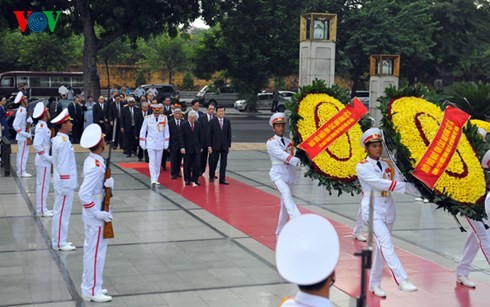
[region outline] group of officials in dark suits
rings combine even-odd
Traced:
[[[170,145],[169,145],[171,165],[171,179],[175,179],[179,176],[180,162],[183,156],[184,162],[184,180],[187,185],[194,184],[195,186],[200,185],[198,178],[204,174],[209,155],[209,182],[214,182],[218,159],[220,163],[219,183],[227,185],[230,184],[226,180],[227,155],[231,146],[231,124],[229,120],[224,117],[225,113],[224,107],[220,106],[209,105],[206,113],[199,111],[199,102],[195,100],[192,103],[192,108],[187,114],[187,120],[184,120],[180,110],[174,111],[173,118],[169,121],[170,137]]]

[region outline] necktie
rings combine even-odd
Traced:
[[[381,165],[380,161],[376,161],[378,162],[376,163],[380,170],[383,171],[382,165]]]
[[[219,120],[220,124],[220,128],[222,131],[223,125],[223,120],[221,119]]]
[[[181,128],[180,127],[180,120],[177,120],[177,127]]]
[[[191,124],[191,128],[193,132],[194,130],[194,124]]]
[[[143,112],[143,116],[145,119],[146,115],[146,112],[147,111]]]
[[[75,117],[77,114],[77,107],[75,103],[74,105],[74,111]]]
[[[281,141],[284,146],[285,146],[285,143],[284,138],[281,137]]]
[[[118,112],[118,117],[120,117],[120,104],[118,103],[116,103]]]
[[[130,107],[131,119],[131,123],[133,127],[134,125],[134,114],[133,107]]]
[[[158,122],[158,118],[159,117],[155,116],[156,122]]]
[[[101,110],[104,111],[104,104],[102,103],[99,105],[101,106]]]

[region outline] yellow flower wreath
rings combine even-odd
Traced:
[[[327,176],[342,181],[352,181],[356,179],[356,165],[365,158],[366,154],[360,143],[362,132],[361,128],[359,124],[355,124],[348,132],[341,136],[324,151],[317,156],[311,163],[314,167]],[[313,93],[304,97],[299,104],[297,112],[300,117],[297,123],[297,131],[303,141],[310,136],[327,121],[345,107],[340,101],[333,97],[323,93]]]
[[[413,97],[402,97],[392,102],[390,111],[391,119],[394,128],[401,136],[401,143],[410,150],[411,156],[414,160],[413,167],[421,160],[430,142],[434,139],[444,115],[439,107],[421,98]],[[475,204],[486,194],[486,181],[483,169],[477,156],[471,145],[463,133],[457,148],[446,170],[435,185],[435,190],[439,192],[443,192],[456,201],[467,204]]]

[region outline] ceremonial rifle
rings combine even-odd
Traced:
[[[114,120],[113,134],[112,139],[109,144],[109,151],[108,156],[106,160],[106,169],[104,177],[104,182],[111,177],[110,160],[111,159],[112,145],[115,140],[117,124],[117,119]],[[103,211],[109,212],[110,200],[112,196],[112,192],[111,188],[104,187],[105,192],[102,207]],[[103,238],[107,239],[114,238],[114,233],[113,228],[112,221],[104,223]]]

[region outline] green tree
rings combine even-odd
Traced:
[[[3,28],[0,32],[0,44],[1,48],[0,57],[0,69],[2,70],[20,68],[27,67],[24,63],[19,62],[21,49],[23,38],[19,31],[15,31],[8,29]]]
[[[108,89],[112,88],[111,87],[109,68],[109,64],[120,63],[129,59],[133,54],[133,50],[130,45],[128,40],[123,38],[118,38],[107,46],[99,50],[97,57],[99,62],[103,62],[105,66],[107,75]]]
[[[484,83],[480,81],[478,82],[461,82],[455,83],[445,89],[445,96],[452,102],[458,105],[462,110],[471,115],[472,118],[486,120],[486,115],[490,115],[490,83]]]
[[[153,71],[163,72],[163,78],[168,77],[168,82],[172,83],[174,73],[183,70],[186,66],[188,62],[188,58],[186,50],[184,47],[184,39],[180,35],[173,38],[167,34],[163,34],[150,39],[144,43],[140,43],[140,47],[144,58],[140,61],[147,66],[146,68]]]
[[[194,82],[193,78],[191,74],[187,72],[184,76],[182,85],[182,89],[187,90],[192,90],[194,86]]]
[[[23,8],[34,11],[41,10],[60,10],[64,13],[59,22],[61,27],[68,31],[73,31],[84,34],[83,57],[84,87],[87,95],[98,95],[100,91],[96,68],[98,50],[107,46],[118,38],[125,35],[134,40],[139,37],[148,37],[153,34],[167,32],[173,36],[177,33],[177,29],[181,27],[185,28],[200,15],[200,3],[204,7],[203,13],[212,15],[212,12],[208,12],[208,8],[213,7],[214,3],[220,0],[167,0],[163,1],[147,0],[140,0],[136,3],[132,0],[77,0],[71,1],[61,0],[39,1],[10,0],[0,2],[0,12],[10,12]],[[5,20],[0,20],[0,24],[7,24],[11,27],[17,27],[17,22],[13,14],[2,14]],[[96,34],[95,29],[96,25],[103,30]]]
[[[137,73],[136,79],[135,82],[135,86],[138,87],[138,86],[146,84],[146,79],[143,71],[141,70],[140,69]]]

